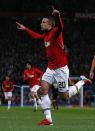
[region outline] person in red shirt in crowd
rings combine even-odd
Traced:
[[[30,94],[33,100],[34,104],[34,111],[38,110],[37,109],[37,103],[40,104],[41,104],[41,100],[39,98],[37,94],[38,89],[39,91],[40,85],[40,80],[42,76],[42,74],[43,74],[41,70],[35,67],[33,67],[31,66],[31,62],[26,62],[26,67],[24,71],[24,72],[23,76],[24,74],[23,78],[24,76],[24,81],[26,81],[29,86],[30,92]]]
[[[8,111],[11,107],[12,97],[12,93],[14,89],[13,85],[14,83],[13,82],[7,74],[5,77],[5,80],[2,81],[2,89],[4,93],[5,98],[8,102],[8,109],[7,107]]]
[[[45,17],[42,19],[41,26],[41,30],[45,32],[42,34],[37,33],[33,31],[25,26],[17,22],[16,21],[17,27],[17,28],[26,32],[30,35],[30,37],[37,39],[42,39],[45,45],[46,54],[48,61],[48,66],[46,72],[44,73],[42,78],[40,92],[42,104],[41,104],[45,117],[46,118],[39,123],[37,124],[41,125],[53,125],[51,113],[50,107],[51,109],[51,103],[50,99],[48,95],[48,91],[51,84],[57,83],[59,92],[61,97],[65,99],[67,99],[73,95],[75,95],[82,86],[86,83],[91,81],[83,76],[82,77],[81,76],[82,80],[78,82],[75,86],[68,87],[69,70],[68,68],[67,55],[64,46],[62,33],[64,26],[59,10],[56,10],[53,6],[52,9],[52,13],[53,17]],[[55,20],[56,19],[57,21],[57,25],[55,25]],[[54,16],[55,18],[54,20]]]

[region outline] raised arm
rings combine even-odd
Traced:
[[[95,55],[94,55],[91,66],[90,72],[89,76],[91,80],[92,79],[94,78],[94,74],[95,64]]]
[[[62,23],[62,18],[61,18],[59,10],[56,10],[52,5],[52,8],[53,10],[52,15],[54,15],[58,22],[58,29],[63,30],[64,26],[63,21]]]
[[[19,29],[25,31],[29,34],[30,37],[37,39],[42,39],[43,35],[40,34],[33,31],[22,24],[21,24],[17,22],[16,21],[17,29]]]

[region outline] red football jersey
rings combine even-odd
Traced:
[[[2,83],[2,88],[4,92],[8,92],[13,91],[14,87],[13,86],[13,81],[8,81],[4,80]]]
[[[32,68],[30,69],[25,69],[24,72],[24,76],[23,77],[25,78],[23,78],[27,83],[29,86],[29,87],[33,87],[35,85],[40,85],[40,81],[39,78],[41,78],[43,73],[42,74],[42,70],[41,72],[38,68]],[[27,76],[29,75],[33,76],[30,78]]]
[[[64,48],[63,41],[62,32],[64,25],[62,22],[62,20],[60,16],[57,18],[59,22],[58,25],[58,27],[55,26],[54,28],[47,32],[43,34],[39,34],[33,31],[26,27],[26,33],[27,31],[29,35],[34,38],[41,39],[44,41],[45,45],[46,53],[48,61],[48,67],[52,69],[54,68],[58,68],[62,67],[67,64],[67,55]]]

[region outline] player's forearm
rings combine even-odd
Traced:
[[[42,35],[35,32],[26,27],[25,30],[29,35],[31,37],[37,39],[41,39],[42,37]]]
[[[59,13],[58,20],[58,27],[63,30],[64,26],[62,19]]]
[[[35,32],[30,29],[22,24],[21,24],[18,22],[16,22],[17,26],[17,29],[19,29],[27,32],[30,36],[31,37],[38,39],[42,38],[42,35]]]
[[[53,9],[52,14],[57,20],[58,22],[58,29],[64,30],[63,29],[64,25],[63,24],[62,19],[60,15],[60,11],[54,8],[54,6],[52,6],[52,11]]]
[[[55,17],[58,23],[58,29],[63,30],[64,26],[64,24],[60,15],[60,13],[55,16]]]

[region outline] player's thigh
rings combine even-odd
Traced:
[[[8,92],[8,98],[11,98],[12,96],[12,92]]]
[[[49,83],[43,80],[41,81],[41,85],[40,89],[43,93],[47,94],[49,89]]]
[[[41,84],[41,88],[40,88],[45,94],[48,93],[49,87],[53,82],[54,84],[54,75],[51,69],[47,68],[47,69],[42,78]]]
[[[5,99],[7,100],[8,98],[8,92],[4,92]]]
[[[47,69],[45,73],[44,73],[42,78],[42,82],[44,81],[50,84],[54,83],[54,77],[53,70],[52,70],[48,68]],[[46,83],[42,83],[43,85],[44,87],[45,84]]]
[[[63,67],[53,71],[55,71],[54,79],[55,77],[57,84],[59,93],[60,92],[66,92],[68,89],[68,82],[69,74],[69,70],[67,66],[65,67]]]

